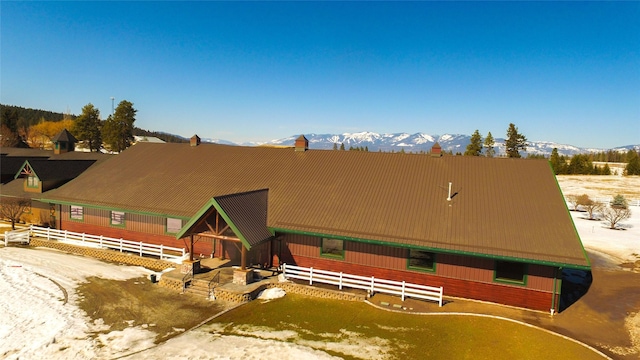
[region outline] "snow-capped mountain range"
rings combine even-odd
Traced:
[[[406,133],[380,134],[373,132],[359,132],[357,133],[329,134],[304,134],[308,140],[310,149],[333,149],[335,143],[339,148],[342,143],[347,150],[351,147],[358,148],[366,148],[370,151],[401,151],[418,153],[422,151],[428,152],[437,141],[444,151],[450,151],[454,153],[463,153],[470,142],[471,135],[454,134],[434,135],[419,133],[412,134]],[[602,152],[610,149],[588,148],[582,148],[574,146],[546,141],[528,141],[527,151],[521,155],[531,154],[550,155],[554,147],[562,155],[571,155],[579,153]],[[253,146],[267,145],[286,146],[293,146],[295,141],[300,134],[267,142],[253,142],[238,144],[225,140],[206,138],[201,141],[232,145]],[[505,155],[504,138],[494,138],[494,148],[497,156]],[[611,150],[626,151],[633,149],[640,149],[640,145],[633,145],[621,146]]]

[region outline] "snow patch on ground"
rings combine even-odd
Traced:
[[[271,288],[261,291],[257,297],[257,299],[264,300],[270,300],[279,298],[283,297],[287,294],[286,293],[283,289],[279,288]]]

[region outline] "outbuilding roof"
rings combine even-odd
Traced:
[[[431,157],[426,155],[317,150],[297,152],[289,148],[246,147],[211,144],[161,144],[141,143],[126,150],[108,161],[95,165],[67,184],[43,194],[50,202],[64,203],[191,218],[211,199],[268,188],[267,225],[271,231],[293,232],[384,244],[503,259],[517,259],[561,266],[589,267],[589,263],[552,170],[546,160],[513,159],[458,156]]]

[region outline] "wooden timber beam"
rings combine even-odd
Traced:
[[[241,240],[240,239],[236,237],[232,237],[207,233],[197,233],[199,234],[195,234],[195,235],[204,237],[217,239],[222,240],[226,240],[234,242],[241,242]]]

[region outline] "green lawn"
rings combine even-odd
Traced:
[[[227,335],[239,335],[276,339],[312,347],[346,359],[546,359],[603,359],[599,355],[575,343],[539,330],[504,320],[459,315],[445,316],[426,316],[395,313],[378,309],[363,303],[338,301],[288,294],[283,298],[266,302],[257,300],[224,314],[213,321],[211,332]]]

